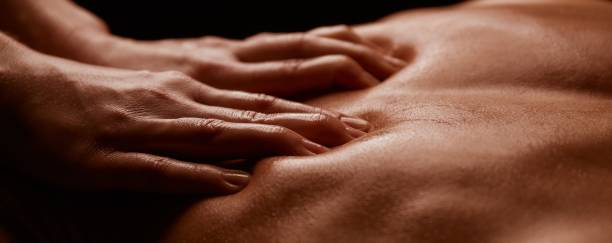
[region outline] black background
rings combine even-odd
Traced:
[[[212,1],[204,0],[198,1],[176,0],[171,1],[101,0],[75,0],[82,6],[88,9],[105,20],[110,27],[112,32],[124,36],[142,39],[153,39],[173,37],[193,37],[205,35],[216,35],[233,38],[242,38],[261,32],[280,32],[303,31],[320,26],[339,24],[356,24],[375,20],[394,12],[410,8],[449,5],[461,1],[412,1],[408,0],[400,1],[306,1]]]

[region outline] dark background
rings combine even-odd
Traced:
[[[207,0],[193,1],[184,0],[162,1],[112,0],[75,0],[82,6],[88,9],[105,20],[110,27],[112,32],[124,36],[142,39],[153,39],[173,37],[193,37],[207,35],[216,35],[233,38],[243,38],[261,32],[280,32],[303,31],[320,26],[339,24],[356,24],[375,20],[394,12],[406,9],[420,7],[441,6],[459,2],[450,0],[430,1],[414,1],[409,0],[399,1],[367,1],[362,0],[348,1],[278,1],[211,1]]]

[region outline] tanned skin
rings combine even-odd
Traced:
[[[365,90],[330,94],[307,103],[365,118],[374,126],[369,134],[323,154],[307,157],[274,157],[255,162],[250,183],[240,193],[217,198],[190,198],[126,195],[77,195],[67,192],[37,193],[38,185],[23,184],[20,190],[8,187],[17,202],[31,202],[23,207],[31,229],[49,229],[39,219],[51,215],[66,227],[43,235],[56,239],[63,237],[85,241],[142,240],[169,242],[452,242],[612,242],[612,190],[612,109],[612,4],[604,1],[475,1],[453,7],[402,12],[373,23],[354,27],[356,32],[392,55],[410,64],[376,87]],[[43,203],[35,201],[53,196],[62,198]]]
[[[371,128],[368,122],[359,118],[274,97],[269,94],[289,96],[345,89],[361,89],[375,85],[400,69],[406,63],[383,52],[350,30],[323,28],[307,33],[260,35],[241,41],[210,37],[150,42],[131,40],[112,35],[99,19],[66,0],[2,0],[0,4],[0,28],[6,33],[0,33],[0,106],[5,117],[0,123],[4,134],[0,141],[3,164],[9,173],[15,173],[57,186],[88,191],[109,190],[182,193],[228,194],[237,192],[249,182],[248,172],[227,169],[228,162],[279,155],[309,156],[319,154],[364,135]]]

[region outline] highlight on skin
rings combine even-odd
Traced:
[[[45,185],[32,184],[19,177],[5,176],[4,189],[15,199],[7,211],[31,220],[26,227],[46,239],[65,238],[105,242],[245,242],[366,242],[494,242],[609,242],[612,211],[610,151],[612,128],[611,118],[612,40],[612,5],[605,1],[473,1],[451,7],[400,12],[378,21],[348,28],[373,50],[404,59],[409,64],[376,86],[363,90],[338,91],[306,101],[307,107],[322,107],[327,111],[353,115],[369,122],[366,134],[315,156],[274,156],[252,160],[249,184],[238,193],[218,197],[123,193],[80,193],[50,189]],[[180,139],[180,132],[173,133],[144,126],[146,130],[169,139]],[[121,71],[121,75],[114,69],[112,76],[141,78],[142,72]],[[159,149],[176,149],[168,144],[144,144]],[[328,38],[354,40],[351,34],[338,34]],[[329,33],[329,28],[306,33],[313,36]],[[152,74],[162,80],[176,73]],[[353,120],[351,127],[360,130],[362,121]],[[263,34],[253,39],[276,37],[278,34]],[[352,123],[344,115],[334,122]],[[118,104],[127,99],[117,99],[114,94],[110,100]],[[102,80],[91,86],[106,89]],[[169,111],[154,108],[154,115]],[[321,145],[325,142],[312,138],[308,140]],[[236,95],[222,90],[222,97]],[[343,32],[346,27],[330,27]],[[189,85],[201,84],[191,79]],[[304,137],[307,132],[294,132]]]

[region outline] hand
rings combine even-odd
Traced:
[[[2,122],[5,132],[1,148],[15,163],[15,167],[23,172],[54,183],[87,189],[119,189],[170,192],[196,192],[222,194],[235,192],[245,186],[249,177],[246,173],[218,167],[204,163],[227,160],[256,158],[275,155],[312,155],[326,152],[328,146],[340,145],[364,134],[369,124],[363,120],[265,95],[221,90],[200,83],[178,72],[152,73],[103,68],[79,64],[26,51],[20,51],[10,59],[3,54],[2,80],[12,84],[10,92],[16,100],[13,113]],[[6,66],[24,62],[28,65]],[[3,82],[3,92],[7,90]]]
[[[139,70],[150,70],[157,71],[178,70],[206,84],[219,88],[264,93],[283,96],[291,96],[310,92],[337,89],[360,89],[375,85],[396,72],[406,64],[402,61],[384,54],[381,49],[362,39],[347,26],[338,26],[318,29],[308,33],[268,34],[257,35],[242,41],[225,39],[218,37],[207,37],[192,39],[179,39],[155,41],[139,41],[115,37],[107,34],[93,34],[88,38],[90,43],[77,51],[87,58],[83,61],[101,65]]]
[[[211,37],[154,41],[140,41],[117,37],[109,33],[103,21],[67,0],[6,0],[0,2],[0,28],[11,33],[34,49],[53,55],[91,64],[128,69],[156,71],[179,71],[185,73],[201,82],[218,88],[239,90],[284,96],[305,95],[338,89],[358,89],[372,86],[392,75],[405,65],[404,61],[388,55],[371,42],[365,41],[349,27],[341,26],[320,28],[306,33],[274,34],[259,35],[242,41]]]

